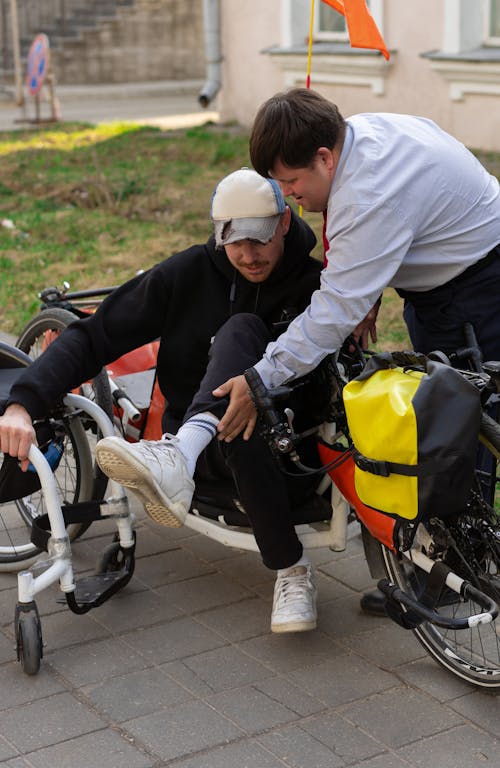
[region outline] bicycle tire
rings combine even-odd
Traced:
[[[59,307],[44,309],[26,325],[14,345],[34,359],[39,356],[48,343],[45,334],[49,331],[59,333],[71,323],[78,319],[77,315],[70,311]],[[92,380],[91,384],[94,395],[84,388],[80,393],[94,400],[111,419],[113,410],[112,395],[106,370],[102,369]],[[41,347],[36,345],[41,341]]]
[[[47,512],[43,494],[41,490],[24,497],[0,504],[0,572],[10,572],[26,568],[42,551],[31,542],[31,529],[34,518]],[[75,503],[93,499],[92,457],[86,433],[80,418],[75,416],[60,422],[60,429],[64,428],[64,446],[59,465],[54,474],[60,499],[66,503]],[[66,529],[71,541],[82,534],[82,524],[69,524]]]
[[[58,307],[50,307],[43,310],[26,325],[16,341],[16,346],[35,360],[53,339],[46,336],[49,331],[58,334],[71,323],[78,319],[77,315],[66,309]],[[81,386],[79,393],[96,402],[112,421],[113,418],[113,402],[107,371],[103,368],[92,381]],[[94,460],[93,467],[93,484],[92,499],[103,499],[107,487],[108,479]],[[83,417],[90,443],[94,443],[99,434],[95,423],[87,417]],[[74,537],[76,538],[87,530],[91,523],[80,525],[80,532]]]
[[[495,600],[500,606],[500,510],[499,495],[500,425],[483,412],[481,423],[480,439],[495,458],[491,475],[495,483],[495,499],[492,506],[481,498],[479,481],[471,492],[471,498],[465,512],[457,516],[426,522],[425,527],[431,537],[436,559],[441,559],[460,575],[472,583]],[[425,622],[412,630],[419,641],[438,663],[458,677],[477,686],[490,689],[500,689],[500,616],[496,621],[465,630],[445,630]],[[413,597],[417,597],[425,581],[425,576],[421,570],[405,557],[382,548],[385,565],[388,578]],[[455,599],[449,594],[449,600],[443,600],[439,608],[440,612],[450,616],[466,616],[482,612],[471,599]],[[431,551],[427,551],[427,555],[432,557]]]

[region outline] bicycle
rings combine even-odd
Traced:
[[[463,513],[420,521],[417,528],[403,522],[396,527],[395,520],[364,505],[358,497],[354,484],[354,446],[349,432],[342,392],[347,382],[359,373],[364,365],[363,353],[358,349],[354,356],[343,350],[329,360],[323,370],[323,384],[330,389],[330,412],[326,423],[318,427],[318,446],[323,466],[349,504],[351,514],[360,522],[365,552],[372,577],[380,579],[378,586],[386,596],[389,616],[414,633],[431,657],[459,678],[488,689],[500,689],[500,624],[497,620],[500,602],[500,487],[499,483],[500,425],[485,412],[493,401],[497,408],[500,389],[500,363],[488,363],[478,372],[478,357],[474,358],[472,370],[460,370],[460,375],[472,382],[481,393],[482,410],[479,440],[494,459],[488,479],[495,489],[494,501],[490,505],[484,497],[485,477],[476,478]],[[267,390],[254,369],[249,369],[245,375],[260,417],[262,433],[283,471],[290,460],[295,468],[307,473],[316,471],[300,462],[300,443],[303,435],[294,433],[292,414],[283,406],[292,394],[294,385]],[[410,353],[393,353],[401,366],[422,364],[422,357]],[[347,537],[347,518],[337,515],[336,529],[339,539]],[[438,593],[429,597],[433,577],[440,578]],[[445,357],[439,353],[436,358],[445,363]]]

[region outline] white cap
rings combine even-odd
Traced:
[[[220,247],[240,240],[251,239],[266,243],[270,241],[274,235],[279,219],[287,207],[278,183],[273,179],[265,178],[252,169],[243,168],[230,174],[220,181],[213,193],[211,215],[214,225],[216,244]]]

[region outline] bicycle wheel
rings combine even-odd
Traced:
[[[493,492],[486,501],[484,469],[475,481],[465,513],[440,519],[435,518],[425,523],[426,537],[419,537],[426,554],[433,559],[441,560],[459,575],[500,604],[500,493],[499,489],[500,425],[483,413],[480,439],[489,451],[491,468],[488,472]],[[459,630],[451,630],[424,623],[413,630],[417,638],[436,661],[457,676],[473,684],[491,689],[500,688],[500,618],[493,622]],[[388,578],[413,597],[419,597],[428,576],[406,557],[383,549]],[[464,599],[449,591],[440,597],[439,613],[454,618],[470,616],[482,612],[477,603],[468,598]]]
[[[77,315],[63,308],[55,307],[43,310],[29,322],[21,333],[16,342],[17,347],[34,359],[38,358],[47,347],[70,323],[78,319]],[[112,421],[113,415],[112,395],[106,370],[102,369],[94,379],[81,385],[79,393],[98,404]],[[102,499],[106,490],[108,479],[100,469],[95,461],[93,467],[93,499]],[[93,454],[93,449],[96,441],[100,436],[96,425],[91,418],[83,414],[82,422],[86,430]],[[88,528],[90,524],[82,524],[79,536]]]
[[[34,361],[58,335],[72,322],[78,319],[77,315],[63,308],[56,307],[43,310],[28,323],[17,339],[15,346],[30,356]],[[112,396],[107,373],[104,369],[89,382],[81,385],[79,393],[94,401],[112,418]]]
[[[61,503],[74,503],[93,499],[92,457],[86,434],[81,421],[78,417],[69,417],[51,424],[62,445],[62,455],[54,475]],[[34,518],[47,512],[45,501],[41,490],[29,495],[0,504],[0,571],[13,571],[28,567],[31,560],[39,554],[41,550],[31,543],[31,530]],[[85,524],[69,524],[66,529],[72,541],[80,535]],[[3,460],[3,455],[0,451],[0,464]]]

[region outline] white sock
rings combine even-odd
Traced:
[[[209,412],[203,412],[192,417],[181,426],[176,435],[179,449],[184,456],[186,460],[189,473],[193,477],[198,457],[211,441],[217,433],[217,427],[219,420],[216,416]]]
[[[302,554],[301,558],[294,564],[286,568],[277,570],[277,576],[282,576],[286,574],[291,570],[298,566],[306,566],[310,565],[310,559],[304,554]]]

